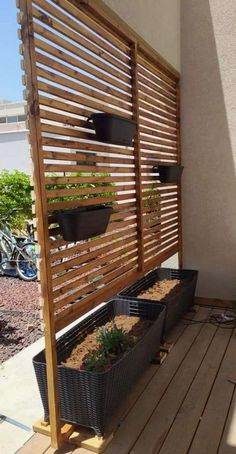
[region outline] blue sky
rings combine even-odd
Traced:
[[[15,0],[5,0],[1,1],[0,18],[0,94],[0,98],[7,99],[13,101],[18,101],[22,100],[22,91],[20,62],[19,47],[20,42],[17,36],[17,30],[19,26],[17,23],[16,16],[17,12]]]

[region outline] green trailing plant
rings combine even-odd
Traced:
[[[13,230],[21,230],[24,226],[26,219],[32,219],[32,203],[31,194],[30,177],[26,173],[16,170],[11,171],[7,170],[2,170],[0,173],[0,218],[7,218],[8,223]]]

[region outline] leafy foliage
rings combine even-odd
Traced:
[[[30,177],[26,173],[16,170],[11,171],[7,170],[0,171],[0,219],[3,218],[7,219],[9,224],[12,229],[21,229],[24,225],[26,219],[32,219],[32,205],[31,194]]]
[[[109,366],[109,358],[106,357],[105,352],[101,349],[97,349],[91,350],[85,357],[83,361],[83,363],[80,368],[80,370],[84,370],[92,372],[102,372],[108,368]]]
[[[129,339],[127,334],[123,328],[119,328],[114,324],[110,329],[106,328],[105,326],[99,329],[98,333],[97,340],[102,347],[104,351],[107,356],[112,355],[118,355],[126,351],[129,346]]]
[[[109,187],[113,188],[113,184],[101,181],[99,182],[91,183],[66,183],[58,185],[57,183],[48,185],[46,187],[49,191],[53,189],[83,189],[100,187],[103,188],[104,186],[104,192],[101,191],[100,193],[80,195],[63,196],[57,197],[50,199],[50,203],[64,201],[68,201],[90,199],[102,197],[110,197],[116,194],[115,189],[108,192],[107,191],[108,186]],[[81,173],[66,173],[65,177],[83,177],[87,176],[97,178],[108,177],[110,174],[102,173],[96,173],[86,174],[79,172]],[[58,177],[58,174],[50,174],[50,177]],[[111,205],[111,202],[108,204]]]
[[[115,323],[111,327],[107,328],[106,326],[101,327],[98,331],[97,337],[98,347],[92,350],[86,355],[80,368],[82,370],[93,372],[102,372],[110,368],[113,363],[126,351],[133,345],[134,341],[126,332],[123,328],[118,328]]]

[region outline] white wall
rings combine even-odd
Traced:
[[[203,296],[230,299],[236,299],[236,127],[236,29],[235,25],[236,9],[236,0],[182,0],[182,52],[181,56],[182,64],[181,90],[182,96],[182,151],[185,168],[183,176],[183,210],[184,258],[185,266],[199,269],[198,295]]]
[[[0,133],[0,171],[3,169],[10,169],[8,170],[16,169],[31,174],[31,161],[29,155],[29,149],[27,136],[27,132],[25,131]]]
[[[112,9],[149,44],[163,57],[178,70],[180,69],[180,0],[104,0],[104,2]]]

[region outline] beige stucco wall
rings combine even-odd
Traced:
[[[104,2],[111,8],[131,27],[171,64],[178,70],[180,69],[180,0],[104,0]]]
[[[235,25],[236,9],[236,0],[182,0],[181,67],[182,107],[182,149],[185,168],[183,178],[183,210],[184,258],[185,266],[198,268],[200,272],[198,290],[200,296],[224,298],[236,298],[236,29]]]

